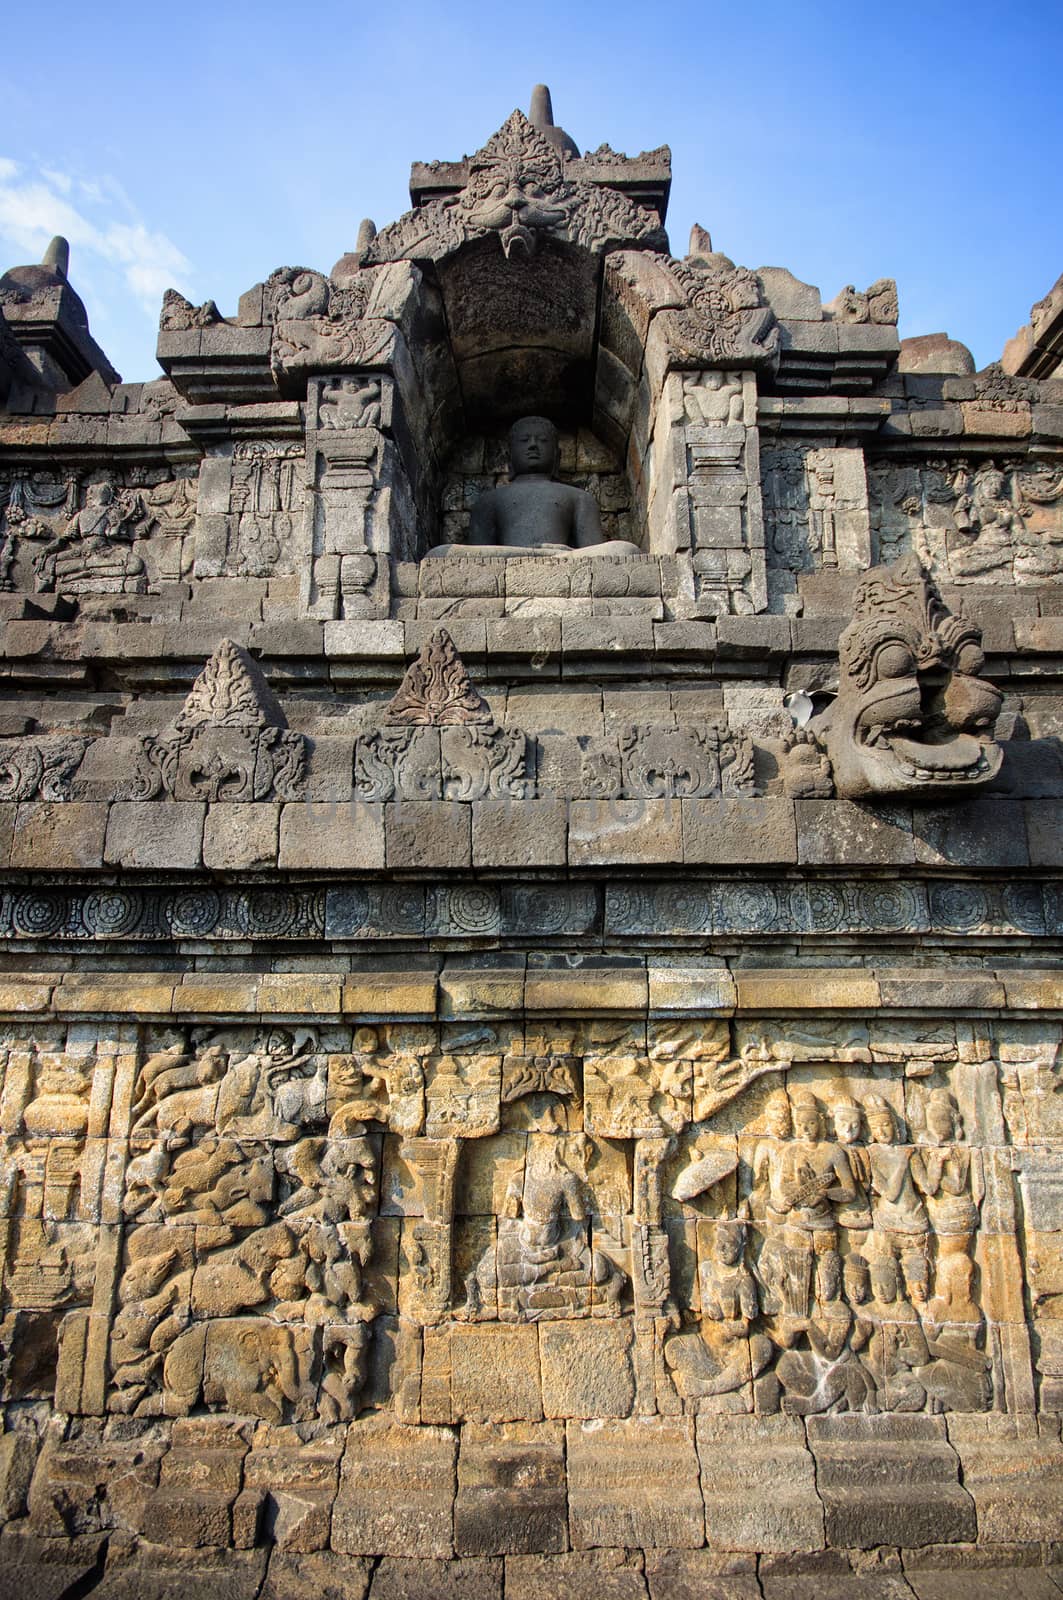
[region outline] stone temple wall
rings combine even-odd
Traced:
[[[324,272],[283,267],[243,296],[234,317],[166,295],[156,381],[123,385],[91,338],[62,243],[0,284],[0,1595],[420,1596],[872,1597],[1059,1593],[1063,1520],[1063,833],[1063,361],[1056,290],[985,372],[945,335],[898,341],[892,281],[822,299],[782,268],[737,268],[698,227],[682,261],[667,253],[668,152],[579,154],[537,97],[471,158],[413,168],[412,209]],[[472,506],[505,477],[505,429],[523,415],[556,424],[560,484],[594,498],[605,545],[470,545]]]

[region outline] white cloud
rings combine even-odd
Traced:
[[[41,168],[36,176],[24,175],[16,162],[0,157],[0,236],[21,259],[4,265],[38,260],[52,237],[59,233],[70,241],[73,262],[72,277],[77,280],[77,256],[83,251],[119,272],[124,289],[132,293],[150,316],[157,314],[163,290],[176,283],[188,283],[192,273],[191,263],[167,235],[150,229],[139,217],[118,181],[105,176],[95,180],[74,179],[52,168]],[[116,209],[126,213],[120,221],[113,217]],[[70,198],[76,187],[78,204]]]

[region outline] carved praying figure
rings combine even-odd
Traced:
[[[471,513],[469,543],[485,553],[496,555],[543,553],[554,555],[574,551],[617,557],[638,555],[638,547],[627,540],[606,540],[603,535],[597,503],[589,491],[558,482],[559,451],[557,429],[548,419],[531,416],[515,422],[509,434],[510,482],[480,496]],[[430,556],[450,554],[451,546],[442,545],[429,552]]]
[[[963,1122],[953,1096],[946,1089],[935,1089],[929,1097],[925,1112],[927,1143],[912,1154],[915,1180],[924,1197],[931,1225],[938,1240],[940,1254],[966,1254],[979,1224],[979,1210],[983,1194],[983,1182],[980,1168],[972,1163],[972,1151],[957,1141],[963,1139]]]

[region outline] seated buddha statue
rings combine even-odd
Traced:
[[[638,547],[628,540],[604,539],[597,503],[588,491],[557,481],[559,451],[557,430],[548,419],[531,416],[518,420],[509,431],[510,482],[481,495],[471,511],[468,544],[482,554],[507,556],[537,554],[556,556],[572,553],[624,557],[639,555]],[[429,550],[428,556],[449,555],[456,547],[446,543]]]

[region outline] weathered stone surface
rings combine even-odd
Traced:
[[[500,1600],[503,1592],[503,1565],[500,1560],[463,1558],[450,1561],[408,1560],[385,1557],[374,1570],[370,1592],[371,1600],[467,1600]]]
[[[645,1600],[647,1593],[641,1553],[618,1549],[604,1549],[558,1555],[513,1556],[506,1559],[506,1594],[517,1600],[605,1600]]]
[[[200,803],[178,801],[158,804],[147,802],[130,801],[113,804],[108,819],[105,858],[108,865],[138,868],[195,868],[200,865],[206,806]]]
[[[714,1550],[685,1551],[648,1550],[645,1556],[645,1574],[650,1600],[757,1600],[762,1592],[757,1580],[755,1558],[730,1553],[722,1555]]]
[[[457,1442],[452,1431],[434,1427],[410,1428],[399,1424],[369,1420],[351,1425],[332,1520],[332,1548],[350,1554],[445,1559],[453,1554],[452,1523],[456,1481]]]
[[[458,1487],[454,1515],[454,1540],[457,1554],[483,1556],[545,1553],[567,1549],[567,1505],[563,1427],[558,1424],[515,1424],[489,1426],[467,1425],[462,1428],[458,1466]]]
[[[1058,1511],[1063,1488],[1063,1450],[1055,1418],[1040,1423],[991,1415],[956,1418],[949,1428],[949,1441],[960,1460],[963,1484],[976,1506],[979,1541],[989,1545],[1054,1538],[1058,1530]]]
[[[626,1547],[699,1548],[704,1542],[704,1510],[698,1482],[692,1423],[660,1418],[639,1418],[628,1422],[568,1423],[567,1430],[570,1529],[573,1546],[578,1550],[610,1545],[619,1538]]]
[[[257,805],[218,804],[209,806],[205,822],[203,842],[203,865],[209,869],[227,871],[272,868],[277,862],[280,807],[265,803]]]
[[[697,1420],[696,1436],[705,1508],[706,1533],[710,1548],[761,1551],[811,1550],[823,1546],[823,1506],[816,1492],[816,1463],[806,1444],[804,1429],[798,1418],[782,1417],[701,1416]]]
[[[12,868],[44,870],[99,867],[103,859],[105,834],[108,826],[108,809],[104,804],[76,803],[61,804],[36,803],[19,806],[10,847]]]
[[[539,1333],[544,1413],[549,1417],[583,1419],[630,1416],[635,1394],[631,1355],[634,1330],[619,1322],[601,1322],[586,1328],[565,1321],[541,1323]]]
[[[312,803],[290,804],[282,808],[280,826],[279,864],[282,868],[378,870],[383,867],[385,849],[383,807],[352,800],[349,804]]]
[[[317,1554],[291,1554],[275,1549],[270,1554],[268,1569],[259,1600],[367,1600],[373,1564],[368,1558],[344,1556],[333,1553]]]
[[[850,1417],[811,1417],[808,1421],[809,1444],[815,1458],[817,1492],[823,1501],[827,1542],[838,1548],[866,1548],[880,1544],[914,1546],[938,1542],[944,1539],[971,1540],[976,1537],[975,1505],[961,1484],[959,1459],[947,1441],[943,1421],[933,1418],[884,1416],[878,1418]]]

